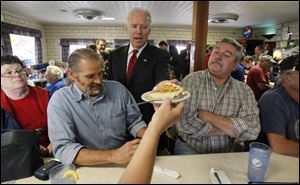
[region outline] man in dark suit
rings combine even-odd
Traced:
[[[190,70],[190,57],[191,43],[187,43],[186,48],[186,49],[180,51],[180,56],[182,60],[183,62],[184,60],[185,67],[183,77],[184,77],[189,74]]]
[[[151,22],[151,14],[146,10],[138,8],[133,8],[128,14],[127,23],[125,29],[129,35],[130,43],[129,45],[121,47],[111,52],[109,58],[109,79],[118,81],[125,85],[131,93],[136,101],[137,102],[142,102],[141,95],[146,92],[152,90],[155,85],[164,80],[168,80],[168,62],[170,57],[167,52],[160,49],[147,43],[151,30],[150,26]],[[154,112],[153,106],[150,104],[139,105],[144,120],[148,125]],[[136,55],[136,62],[133,68],[131,67],[131,59]],[[131,71],[132,68],[131,76],[127,71]],[[134,50],[138,50],[136,54]]]
[[[271,48],[270,47],[268,43],[266,43],[264,47],[264,55],[268,55],[273,56],[273,49]]]

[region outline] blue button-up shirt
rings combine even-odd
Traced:
[[[135,137],[138,131],[143,127],[147,127],[146,123],[142,120],[142,115],[137,105],[131,105],[135,104],[135,100],[126,88],[118,82],[112,81],[103,81],[103,91],[101,95],[92,101],[83,93],[78,89],[74,83],[57,91],[51,98],[48,105],[48,123],[49,137],[54,148],[54,156],[64,163],[72,163],[78,152],[82,147],[86,147],[92,149],[107,150],[119,148],[128,141],[129,134]]]

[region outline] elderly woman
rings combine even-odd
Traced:
[[[49,97],[48,93],[45,89],[38,87],[34,87],[27,85],[26,72],[25,66],[18,57],[9,55],[1,56],[1,129],[17,129],[34,130],[38,129],[42,131],[39,140],[40,147],[44,153],[52,153],[52,146],[48,137],[47,112],[48,101]]]
[[[56,66],[48,66],[45,73],[45,77],[47,81],[47,83],[45,87],[49,92],[51,96],[56,90],[57,90],[67,85],[66,84],[66,83],[64,79],[63,79],[64,77],[62,69]]]

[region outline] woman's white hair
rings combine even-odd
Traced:
[[[62,69],[57,66],[54,66],[50,65],[52,66],[47,66],[46,73],[49,73],[57,76],[57,80],[65,78],[64,77],[64,75]]]

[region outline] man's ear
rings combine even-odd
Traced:
[[[73,81],[77,80],[76,79],[76,75],[72,69],[68,68],[67,70],[67,74],[69,78]]]

